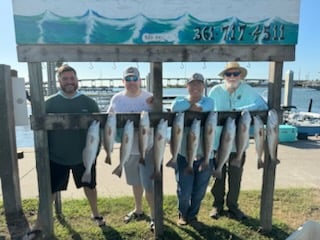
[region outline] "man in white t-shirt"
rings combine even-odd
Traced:
[[[142,209],[142,200],[144,190],[145,192],[145,196],[150,209],[150,230],[154,231],[154,200],[153,202],[154,187],[153,180],[149,179],[154,170],[153,151],[153,141],[150,141],[148,148],[149,150],[146,155],[145,165],[139,163],[140,155],[139,150],[138,129],[135,129],[134,138],[131,154],[129,160],[124,166],[127,184],[132,186],[135,203],[135,209],[128,213],[124,218],[124,222],[127,223],[133,220],[141,220],[146,218]],[[137,68],[133,67],[128,67],[123,74],[123,82],[125,89],[122,91],[116,94],[111,98],[108,112],[131,112],[152,111],[152,101],[153,97],[151,93],[141,89],[141,83],[140,74]]]

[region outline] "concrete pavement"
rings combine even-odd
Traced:
[[[320,166],[320,138],[313,137],[306,140],[300,140],[296,142],[279,144],[278,151],[278,157],[281,162],[277,167],[276,172],[275,188],[306,187],[320,188],[320,176],[319,172]],[[112,158],[112,164],[111,166],[104,163],[105,155],[104,149],[102,148],[98,157],[97,164],[97,188],[99,197],[115,197],[127,195],[132,196],[131,189],[126,183],[124,173],[120,180],[117,176],[112,174],[113,169],[117,166],[119,159],[119,149],[120,145],[116,143]],[[24,152],[24,158],[19,160],[19,169],[21,193],[22,198],[33,198],[38,197],[38,191],[35,156],[33,148],[21,148],[17,149]],[[247,160],[244,169],[242,184],[242,190],[260,190],[262,186],[262,169],[258,170],[255,150],[254,141],[250,139],[250,145],[247,151]],[[176,184],[174,174],[174,169],[163,166],[163,188],[164,194],[176,195]],[[72,177],[70,180],[68,190],[61,193],[62,199],[85,198],[83,191],[76,189]],[[164,157],[164,164],[171,158],[169,149],[169,145],[167,145]],[[3,191],[0,191],[1,196]]]

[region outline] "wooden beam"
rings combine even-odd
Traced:
[[[31,129],[36,130],[51,130],[74,129],[87,129],[93,120],[99,120],[101,124],[99,125],[102,127],[104,126],[108,113],[90,114],[65,114],[54,114],[32,115],[30,118],[31,125]],[[168,125],[172,127],[173,120],[176,113],[170,112],[149,112],[150,123],[151,127],[156,127],[158,123],[161,118],[168,120]],[[116,113],[117,123],[117,127],[122,128],[125,124],[128,119],[133,121],[136,128],[139,126],[140,113]],[[197,118],[202,121],[203,125],[208,113],[203,112],[185,112],[185,126],[190,126],[194,118]],[[218,112],[218,125],[223,125],[227,117],[232,117],[238,119],[241,113],[242,112]],[[266,122],[267,115],[267,111],[250,111],[251,116],[258,115],[261,117],[264,122]]]
[[[28,222],[24,215],[22,208],[19,175],[17,155],[15,130],[15,126],[13,106],[12,86],[10,70],[10,67],[6,65],[0,65],[0,119],[0,174],[4,208],[8,229],[12,239],[21,239],[23,235],[28,229]]]
[[[38,182],[39,197],[39,201],[38,218],[42,225],[43,236],[47,239],[54,236],[53,225],[52,200],[51,186],[49,157],[48,152],[48,145],[47,132],[42,129],[34,129],[34,141],[36,161],[37,176]],[[32,84],[30,86],[31,94],[31,98],[32,112],[33,116],[39,116],[44,115],[45,111],[44,98],[42,85],[43,87],[42,72],[41,63],[28,63],[29,76],[32,80]]]
[[[273,202],[275,179],[276,166],[273,163],[272,165],[268,149],[267,144],[265,144],[265,150],[263,176],[261,200],[260,209],[260,217],[261,227],[263,232],[270,232],[272,229],[272,222]],[[282,84],[282,76],[283,62],[270,62],[269,73],[268,100],[269,108],[273,108],[277,110],[280,115],[281,88]]]
[[[19,45],[17,48],[19,62],[52,62],[56,61],[67,62],[153,62],[199,62],[210,61],[214,62],[233,61],[293,61],[295,58],[295,45],[191,45],[102,45],[69,45],[65,44],[53,45],[40,44],[36,45]]]

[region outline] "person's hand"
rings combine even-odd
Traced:
[[[190,108],[189,109],[190,111],[194,111],[201,112],[202,110],[203,109],[199,106],[195,104],[191,104]]]
[[[152,104],[154,99],[153,95],[152,97],[151,95],[150,97],[146,99],[146,103],[148,104]]]

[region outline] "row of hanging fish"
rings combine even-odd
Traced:
[[[262,159],[265,139],[267,136],[267,142],[271,163],[277,164],[279,161],[276,157],[276,153],[278,142],[279,128],[279,119],[276,110],[269,110],[266,127],[266,134],[263,122],[258,115],[252,117],[248,111],[243,111],[237,124],[235,119],[228,117],[225,123],[221,134],[219,147],[216,154],[215,168],[211,171],[213,176],[220,179],[222,168],[228,160],[235,142],[237,150],[236,156],[230,163],[232,166],[241,167],[243,155],[247,147],[250,136],[249,132],[252,118],[253,118],[254,134],[255,145],[257,156],[257,165],[258,169],[262,168],[264,164]],[[161,118],[156,128],[155,134],[153,137],[153,130],[150,126],[149,113],[144,111],[140,115],[138,134],[139,141],[140,163],[145,165],[145,159],[148,148],[154,144],[154,156],[155,171],[151,178],[157,177],[161,174],[161,170],[167,138],[168,121]],[[81,181],[90,182],[91,176],[91,169],[96,157],[99,148],[100,136],[100,121],[93,121],[89,127],[85,147],[83,151],[83,160],[86,170]],[[218,112],[211,111],[205,121],[203,132],[203,143],[201,147],[203,147],[204,160],[202,164],[199,168],[200,171],[209,168],[209,160],[212,153],[215,142],[215,134],[218,121]],[[175,115],[171,129],[170,146],[170,150],[172,157],[165,166],[176,168],[177,157],[181,147],[184,129],[184,113],[180,112]],[[117,167],[113,170],[113,174],[121,177],[124,165],[129,159],[131,152],[134,139],[134,126],[133,121],[127,120],[124,126],[122,136],[120,148],[120,161]],[[195,118],[192,123],[187,134],[187,154],[186,159],[188,163],[185,174],[193,174],[193,162],[196,158],[197,151],[199,146],[201,134],[201,121]],[[116,114],[110,111],[106,120],[103,132],[103,145],[106,152],[106,156],[105,163],[110,164],[117,131]]]
[[[154,152],[154,156],[155,172],[149,178],[155,178],[161,174],[161,169],[167,136],[166,136],[168,125],[168,121],[163,119],[162,118],[157,126],[156,131],[153,138],[153,130],[150,126],[149,113],[144,111],[140,113],[140,118],[138,130],[138,139],[140,158],[139,162],[144,165],[147,152],[150,148],[155,142]],[[123,168],[126,162],[130,161],[129,160],[134,140],[134,126],[133,121],[127,120],[123,129],[123,130],[120,148],[120,161],[117,167],[114,169],[112,173],[120,177],[121,177]],[[103,143],[106,153],[106,158],[105,162],[111,165],[111,154],[113,150],[113,146],[116,134],[116,117],[115,113],[109,113],[105,124],[104,131]]]
[[[248,145],[250,134],[250,129],[252,118],[249,111],[243,111],[238,122],[234,119],[230,117],[227,118],[220,137],[220,141],[215,160],[216,165],[212,172],[213,177],[221,178],[222,168],[229,159],[234,143],[237,149],[236,156],[230,162],[231,166],[241,167],[243,155]],[[257,156],[257,165],[258,169],[262,168],[264,164],[262,158],[264,147],[265,138],[267,135],[267,143],[271,161],[271,163],[277,164],[279,161],[276,157],[276,153],[278,142],[278,134],[279,121],[277,112],[273,109],[268,112],[267,125],[266,130],[268,134],[265,134],[264,124],[259,115],[253,116],[254,133],[254,137]],[[213,147],[215,143],[215,131],[217,126],[218,114],[217,112],[210,112],[206,120],[205,121],[203,135],[203,144],[199,147],[203,147],[204,160],[199,169],[200,171],[209,167],[209,158],[213,151]],[[188,164],[185,170],[186,174],[193,174],[193,162],[196,157],[197,151],[200,141],[201,123],[199,119],[194,119],[187,135],[187,144],[186,159]],[[167,162],[166,166],[175,168],[177,159],[178,152],[180,151],[184,127],[184,113],[176,113],[172,126],[170,148],[172,159]]]
[[[237,125],[234,118],[228,117],[223,127],[219,146],[216,157],[216,166],[213,172],[213,176],[217,178],[221,178],[223,165],[228,161],[234,142],[235,142],[237,150],[235,158],[230,161],[230,165],[238,167],[241,167],[243,154],[247,147],[250,136],[251,117],[249,111],[243,111]],[[271,161],[271,164],[276,164],[280,162],[276,157],[279,133],[279,118],[276,110],[273,109],[268,111],[266,130],[265,130],[263,122],[259,115],[253,116],[254,138],[257,157],[257,169],[263,168],[264,164],[262,157],[264,150],[264,146],[265,138],[267,138],[267,145]]]

